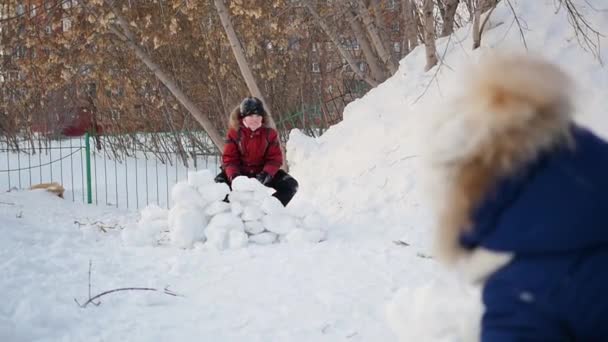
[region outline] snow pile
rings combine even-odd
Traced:
[[[556,8],[553,0],[500,2],[490,17],[480,48],[471,51],[472,42],[471,27],[466,25],[451,36],[436,41],[440,64],[428,71],[424,72],[425,46],[418,47],[402,60],[396,74],[345,108],[343,121],[330,128],[319,138],[310,138],[295,130],[291,132],[287,147],[291,174],[299,181],[301,190],[297,199],[315,198],[320,212],[351,230],[343,233],[348,239],[381,237],[394,240],[403,239],[430,253],[433,233],[431,229],[433,207],[439,203],[433,196],[437,193],[424,187],[423,177],[428,177],[423,163],[430,143],[443,143],[450,153],[464,149],[462,145],[437,140],[437,132],[431,129],[440,115],[451,114],[441,111],[447,100],[460,89],[458,72],[499,50],[527,53],[552,61],[578,81],[576,121],[608,139],[608,123],[606,119],[608,71],[593,53],[580,46],[564,6]],[[421,287],[403,282],[404,289],[391,305],[393,327],[403,341],[439,341],[451,331],[456,341],[475,341],[459,334],[475,332],[461,329],[443,314],[454,312],[478,324],[481,304],[478,297],[462,296],[448,286],[444,288]],[[604,0],[577,1],[577,8],[598,32],[608,32],[608,17]],[[460,134],[476,134],[463,127],[450,126],[446,120],[444,129],[451,129],[455,139]],[[598,55],[605,59],[608,54],[607,38],[598,38]],[[527,24],[525,32],[516,29],[518,22]]]
[[[289,211],[272,195],[275,190],[264,186],[255,179],[241,176],[233,180],[231,191],[227,184],[214,182],[212,173],[208,170],[187,173],[188,179],[174,185],[171,191],[173,207],[167,211],[155,205],[151,205],[142,210],[140,219],[134,229],[125,229],[122,236],[124,241],[133,245],[154,245],[166,242],[181,248],[191,248],[197,243],[203,243],[207,247],[220,250],[246,247],[250,242],[263,245],[281,241],[294,242],[309,242],[314,243],[324,240],[326,236],[325,221],[318,213],[311,210]],[[227,195],[229,202],[224,201]]]
[[[418,341],[423,335],[425,341],[449,342],[479,341],[479,322],[482,310],[482,305],[470,305],[480,301],[479,288],[464,287],[462,283],[450,281],[444,282],[437,280],[416,288],[401,288],[387,306],[386,311],[387,319],[391,328],[398,336],[400,341]]]

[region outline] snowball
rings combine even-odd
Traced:
[[[183,208],[175,212],[172,224],[169,228],[170,232],[170,239],[173,245],[184,248],[191,248],[196,241],[204,241],[205,236],[204,233],[204,229],[207,223],[207,219],[201,211],[193,208]]]
[[[205,213],[209,216],[213,216],[222,212],[224,212],[230,210],[231,208],[230,204],[222,201],[215,201],[208,205],[205,209]]]
[[[292,230],[295,226],[295,219],[291,216],[280,214],[276,214],[274,215],[267,215],[262,218],[262,222],[265,228],[269,231],[273,232],[277,234],[283,234],[287,233]]]
[[[264,231],[264,227],[262,223],[259,221],[246,221],[245,224],[245,231],[251,234],[258,234]]]
[[[224,199],[226,195],[230,193],[230,187],[225,183],[213,183],[202,186],[198,187],[198,191],[205,202],[208,203],[215,201],[220,201]]]
[[[259,234],[253,235],[249,237],[249,241],[255,243],[262,245],[266,245],[274,243],[277,239],[277,235],[275,233],[269,232],[264,232]]]
[[[160,207],[155,204],[151,204],[142,209],[140,214],[141,216],[141,221],[167,220],[168,218],[168,210]]]
[[[230,202],[234,202],[249,203],[253,201],[253,193],[251,192],[236,191],[232,191],[229,195],[229,198],[228,196]]]
[[[249,178],[244,176],[240,176],[235,178],[232,182],[232,187],[233,191],[242,192],[254,192],[259,189],[265,188],[265,186],[261,184],[258,180],[254,178]]]
[[[253,201],[256,203],[261,203],[267,198],[271,197],[276,191],[275,189],[268,187],[263,187],[253,192]]]
[[[286,209],[289,214],[300,219],[304,219],[307,216],[315,212],[314,208],[315,204],[302,200],[297,201],[292,201]]]
[[[325,221],[322,216],[318,213],[316,211],[305,216],[302,221],[303,228],[310,229],[322,229],[324,226]]]
[[[199,193],[185,182],[179,182],[173,186],[171,192],[171,199],[173,203],[180,204],[186,204],[199,205],[202,203],[202,199]]]
[[[141,220],[133,227],[128,227],[121,231],[121,238],[126,244],[136,246],[150,246],[157,245],[160,233],[168,228],[166,220],[161,220],[147,221]]]
[[[242,220],[247,221],[255,221],[261,219],[264,215],[264,214],[260,208],[256,206],[248,205],[244,207],[243,212],[241,216]]]
[[[228,232],[228,242],[229,248],[234,249],[242,248],[247,246],[248,242],[248,237],[246,233],[242,231],[241,231],[232,230]]]
[[[226,213],[221,213],[214,216],[211,219],[208,226],[216,228],[223,228],[227,230],[235,230],[244,231],[244,223],[238,217],[234,215],[230,212],[224,212]]]
[[[326,233],[323,231],[317,229],[309,230],[298,229],[294,229],[285,235],[285,241],[292,243],[317,243],[324,240],[326,237]]]
[[[233,215],[238,216],[243,212],[243,205],[242,205],[238,202],[232,202],[230,203],[231,209],[231,211]]]
[[[261,208],[264,212],[270,215],[277,214],[281,214],[285,212],[285,208],[282,204],[277,198],[273,196],[268,196],[270,197],[265,198],[262,203]]]
[[[219,250],[223,250],[227,248],[228,244],[228,231],[227,229],[215,226],[208,226],[205,231],[205,235],[207,239],[206,246]]]
[[[196,188],[210,184],[214,183],[214,177],[210,170],[205,169],[198,171],[189,171],[187,177],[189,185]]]

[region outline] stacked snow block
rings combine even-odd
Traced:
[[[326,238],[326,233],[323,227],[324,220],[318,213],[307,210],[288,211],[272,194],[275,190],[264,186],[255,179],[244,177],[237,177],[232,183],[232,192],[225,183],[215,183],[212,174],[207,170],[188,173],[188,181],[178,183],[172,188],[171,197],[173,205],[168,212],[154,206],[145,208],[141,214],[141,219],[135,229],[140,232],[131,232],[122,236],[127,240],[141,244],[148,244],[153,241],[166,241],[178,247],[189,248],[200,242],[206,247],[220,250],[242,248],[251,243],[263,245],[282,241],[293,242],[318,242]],[[227,195],[228,202],[224,201]]]

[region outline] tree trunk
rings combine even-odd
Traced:
[[[359,43],[364,56],[367,63],[369,65],[372,76],[375,80],[379,82],[383,82],[387,78],[383,67],[378,58],[375,54],[367,38],[364,30],[361,24],[356,17],[350,10],[345,10],[350,25],[356,38]]]
[[[203,114],[198,108],[178,86],[174,80],[161,69],[159,65],[155,63],[149,55],[137,44],[133,34],[130,30],[127,21],[121,16],[119,11],[114,7],[113,3],[105,2],[112,10],[117,19],[119,25],[122,31],[122,33],[113,27],[109,27],[113,33],[127,44],[127,45],[136,55],[154,74],[167,88],[175,97],[201,125],[207,133],[219,151],[223,150],[224,140],[216,128],[207,115]]]
[[[454,30],[454,19],[459,2],[459,0],[445,0],[444,5],[443,18],[443,25],[440,37],[444,37],[448,36],[452,34]]]
[[[436,53],[435,36],[435,32],[433,12],[433,0],[424,0],[423,8],[424,26],[424,35],[426,55],[426,62],[425,71],[427,71],[437,64],[438,61]]]
[[[413,4],[411,0],[402,0],[402,9],[404,20],[404,40],[403,38],[404,51],[403,56],[404,56],[413,50],[418,44],[418,31],[416,21],[414,18],[414,14],[415,4]]]
[[[497,4],[497,0],[477,0],[474,8],[473,19],[473,49],[480,47],[482,34],[485,26]],[[486,12],[485,18],[482,23],[482,14]]]
[[[383,62],[388,68],[391,74],[395,74],[398,68],[396,64],[392,59],[390,52],[386,49],[383,43],[379,33],[374,24],[373,20],[365,3],[363,0],[357,0],[358,6],[363,23],[371,39],[371,41],[379,56]]]
[[[347,51],[344,48],[340,42],[337,33],[328,26],[321,17],[318,13],[313,7],[310,0],[303,0],[304,4],[320,26],[334,44],[340,53],[342,57],[346,60],[350,67],[353,72],[361,79],[373,87],[379,85],[379,82],[368,76],[363,73],[358,67],[352,55]]]
[[[472,48],[476,50],[479,46],[480,48],[481,36],[480,24],[481,14],[481,9],[480,2],[481,1],[477,0],[474,6],[473,19],[472,31],[473,39],[473,44]]]
[[[228,38],[231,47],[242,75],[251,94],[252,95],[258,98],[264,103],[266,111],[272,116],[271,111],[265,99],[256,82],[248,62],[247,61],[244,50],[237,36],[229,16],[228,10],[225,5],[223,0],[214,0],[214,3],[224,30]],[[271,126],[276,128],[274,121],[273,121]]]
[[[372,6],[374,13],[375,23],[376,27],[380,34],[381,40],[383,43],[384,48],[388,50],[392,61],[395,65],[398,70],[399,59],[395,58],[395,55],[390,52],[392,48],[392,41],[389,34],[387,32],[387,28],[385,20],[380,5],[381,0],[371,0],[370,2]]]

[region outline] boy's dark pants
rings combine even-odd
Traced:
[[[279,170],[275,175],[267,186],[272,188],[277,191],[272,195],[275,197],[285,206],[287,205],[296,193],[298,189],[298,182],[291,176],[283,170]],[[226,183],[230,186],[230,183],[223,169],[215,178],[215,181],[219,183]]]

